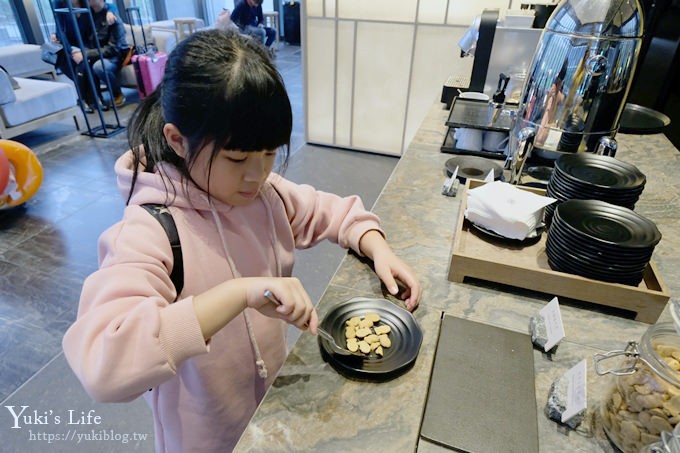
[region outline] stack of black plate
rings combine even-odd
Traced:
[[[546,207],[545,218],[545,223],[550,224],[555,209],[560,202],[572,199],[591,199],[600,200],[628,208],[632,210],[637,202],[646,182],[646,177],[633,165],[623,162],[612,157],[586,153],[564,154],[557,160],[546,191],[547,196],[557,199],[558,201]]]
[[[661,240],[661,234],[653,222],[626,208],[597,200],[570,200],[562,203],[556,208],[546,243],[546,252],[550,267],[554,270],[578,275],[598,280],[637,286],[640,283],[655,246]]]

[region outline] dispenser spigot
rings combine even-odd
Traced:
[[[595,151],[595,154],[613,157],[615,157],[618,146],[616,139],[608,136],[604,136],[599,139],[598,145]]]
[[[514,184],[519,184],[520,182],[522,172],[526,161],[529,157],[533,148],[536,129],[531,127],[525,127],[519,131],[517,139],[518,139],[518,146],[516,151],[511,156],[509,159],[509,166],[510,174],[509,183]]]
[[[493,103],[496,104],[501,105],[505,103],[505,96],[506,98],[505,92],[507,88],[510,77],[503,73],[500,73],[499,78],[497,89],[492,98]]]

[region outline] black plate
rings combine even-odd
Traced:
[[[556,177],[549,180],[549,186],[563,193],[568,199],[573,198],[577,198],[588,197],[582,199],[599,199],[603,200],[608,199],[628,203],[632,202],[634,204],[638,199],[644,188],[644,185],[633,190],[623,191],[619,191],[600,189],[593,186],[589,186],[578,184]]]
[[[461,183],[465,183],[468,178],[482,180],[493,170],[495,180],[501,180],[503,176],[503,167],[499,164],[490,159],[476,156],[457,156],[447,160],[445,164],[449,178],[457,166],[459,167],[457,177]]]
[[[584,181],[578,181],[572,178],[568,178],[561,173],[556,171],[553,176],[549,181],[549,183],[554,184],[556,183],[565,189],[570,190],[583,191],[595,193],[607,196],[623,197],[638,196],[644,191],[644,184],[631,188],[621,189],[607,188],[594,185]]]
[[[624,108],[620,121],[619,131],[623,133],[646,134],[652,134],[662,132],[671,122],[670,118],[665,114],[649,108],[635,104],[627,103]]]
[[[554,214],[564,221],[564,225],[572,229],[575,233],[595,240],[605,245],[613,245],[617,247],[635,249],[654,247],[661,240],[661,234],[653,222],[629,209],[597,200],[570,200],[560,203]]]
[[[582,268],[570,268],[566,266],[563,260],[559,259],[555,259],[548,254],[548,263],[551,269],[560,272],[576,275],[595,280],[603,281],[611,283],[617,283],[632,286],[638,286],[643,278],[643,274],[631,280],[617,280],[598,277],[598,276],[585,273]]]
[[[591,257],[599,262],[607,263],[607,265],[614,265],[628,267],[636,266],[642,263],[648,262],[651,258],[653,251],[652,247],[645,249],[620,249],[613,247],[604,246],[596,241],[590,241],[582,236],[578,236],[564,228],[560,223],[559,218],[556,218],[551,225],[548,235],[548,239],[554,240],[561,247],[567,250],[577,252]]]
[[[319,345],[323,357],[337,372],[346,377],[360,380],[377,381],[385,381],[396,377],[402,374],[412,367],[417,357],[423,338],[422,330],[411,313],[395,304],[385,299],[354,298],[336,306],[328,312],[321,323],[321,327],[328,331],[339,345],[345,345],[345,322],[349,319],[356,316],[360,317],[370,312],[379,314],[381,318],[380,323],[390,325],[391,331],[388,335],[392,344],[390,348],[385,348],[383,357],[372,354],[367,357],[363,357],[352,355],[346,356],[333,353],[325,340],[319,338]]]
[[[647,178],[633,165],[609,156],[597,155],[589,153],[564,154],[555,162],[555,172],[578,183],[591,185],[608,190],[632,190],[644,185]]]
[[[615,276],[630,276],[641,273],[646,267],[649,260],[632,263],[622,264],[618,261],[607,259],[606,257],[595,255],[576,249],[562,246],[553,234],[549,236],[546,243],[546,253],[562,257],[567,261],[582,267],[586,268],[590,271],[599,272]]]
[[[477,224],[468,220],[472,228],[480,232],[484,235],[496,239],[503,241],[508,241],[520,244],[537,242],[541,235],[544,229],[544,225],[539,225],[536,229],[533,236],[530,236],[523,239],[518,239],[506,237],[498,233],[483,226]]]
[[[573,199],[584,200],[598,200],[624,207],[633,210],[638,201],[638,197],[628,198],[605,196],[601,196],[594,193],[589,194],[580,192],[580,193],[573,192],[569,193],[557,187],[551,181],[550,188],[550,194],[546,189],[546,195],[550,197],[555,198],[559,201],[564,201]]]
[[[607,282],[638,285],[643,277],[645,267],[636,272],[620,273],[599,269],[591,268],[572,256],[568,256],[562,253],[546,249],[546,253],[551,269],[584,277]]]
[[[530,176],[541,182],[545,184],[550,180],[554,170],[554,167],[545,166],[537,165],[533,165],[535,166],[530,166],[526,169],[526,173]]]

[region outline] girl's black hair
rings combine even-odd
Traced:
[[[127,202],[131,198],[139,170],[154,172],[158,163],[167,162],[179,170],[185,184],[195,183],[189,173],[200,149],[210,142],[214,143],[211,163],[222,149],[245,151],[281,150],[282,168],[287,163],[292,125],[291,105],[281,76],[275,67],[265,47],[253,39],[234,32],[209,30],[194,33],[180,43],[169,56],[162,82],[152,94],[143,100],[132,115],[128,129],[128,140],[133,153],[133,178]],[[185,159],[177,155],[164,139],[163,128],[166,123],[173,123],[188,142],[188,152]]]

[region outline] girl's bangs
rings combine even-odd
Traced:
[[[217,131],[215,141],[224,149],[247,151],[273,150],[289,144],[292,127],[292,113],[289,99],[282,85],[264,94],[260,91],[246,89],[221,104],[229,106],[229,111],[224,111],[217,115],[221,120],[221,130]]]

